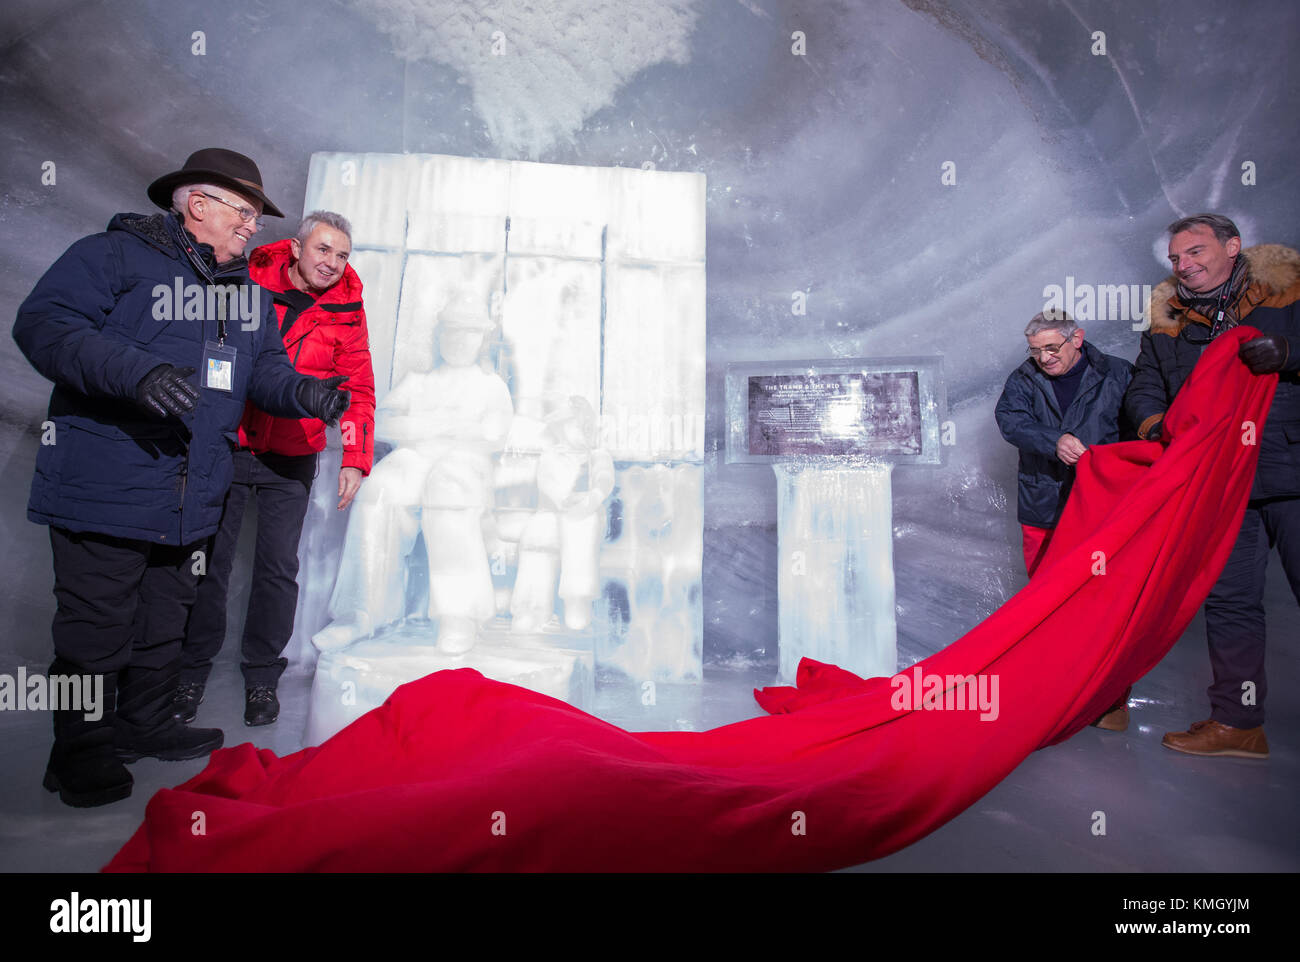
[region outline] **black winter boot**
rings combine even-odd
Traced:
[[[83,703],[83,710],[58,710],[53,712],[54,741],[43,782],[47,790],[58,793],[61,801],[72,807],[91,807],[103,805],[129,797],[134,781],[114,750],[114,723],[117,673],[103,674],[103,692],[99,718],[87,721],[88,707]],[[76,665],[56,658],[50,669],[50,675],[79,675],[84,678],[95,678]]]
[[[174,718],[188,725],[195,720],[198,708],[204,698],[205,685],[203,683],[183,682],[178,687],[172,703],[172,713]]]
[[[146,756],[167,760],[184,760],[203,756],[222,746],[225,737],[220,729],[190,728],[175,718],[173,703],[179,678],[179,662],[162,669],[150,669],[128,666],[119,677],[118,709],[115,728],[115,744],[118,757],[125,762],[132,762]]]

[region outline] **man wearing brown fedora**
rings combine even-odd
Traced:
[[[235,151],[212,147],[193,153],[183,167],[153,181],[147,195],[167,213],[115,215],[106,231],[77,240],[42,277],[19,309],[12,336],[34,367],[54,384],[28,507],[29,520],[50,526],[57,608],[52,627],[55,654],[49,681],[75,677],[103,692],[98,705],[53,705],[55,740],[43,782],[67,804],[81,807],[105,804],[129,796],[133,779],[123,763],[149,756],[172,761],[202,756],[223,744],[221,730],[188,728],[171,716],[185,624],[232,474],[232,446],[247,398],[272,414],[335,423],[350,401],[339,377],[322,380],[297,373],[285,353],[271,299],[250,281],[243,253],[265,214],[284,216],[266,195],[256,163]]]

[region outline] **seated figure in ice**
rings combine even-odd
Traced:
[[[605,530],[605,504],[615,487],[614,461],[607,450],[597,447],[597,420],[590,403],[576,395],[548,420],[549,444],[537,461],[538,509],[528,521],[520,537],[517,574],[510,605],[512,632],[529,633],[543,628],[553,615],[557,590],[563,603],[565,627],[579,632],[591,623],[593,601],[599,591],[598,557]]]
[[[319,650],[339,648],[405,616],[407,560],[423,530],[429,569],[429,617],[438,619],[438,649],[455,654],[472,648],[479,627],[495,613],[493,588],[482,524],[493,503],[493,457],[502,447],[514,412],[505,381],[478,365],[487,331],[494,326],[485,303],[455,297],[440,313],[436,339],[443,363],[428,372],[411,372],[387,395],[375,411],[375,437],[396,447],[377,463],[351,510],[338,575],[328,609],[333,621],[312,638]]]

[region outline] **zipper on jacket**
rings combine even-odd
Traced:
[[[180,501],[178,505],[178,544],[184,544],[184,502],[187,488],[188,468],[188,450],[185,459],[181,465],[180,492]]]

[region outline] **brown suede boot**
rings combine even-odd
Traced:
[[[1095,727],[1102,730],[1119,732],[1127,730],[1129,723],[1129,717],[1127,701],[1132,689],[1131,684],[1125,690],[1121,697],[1101,716],[1091,724]]]

